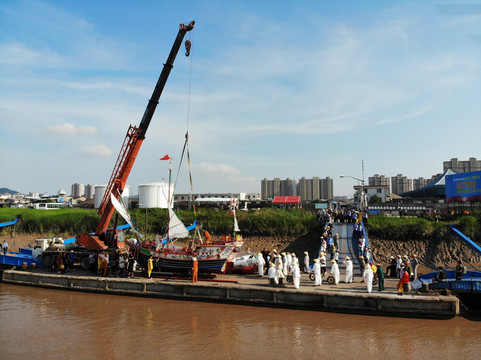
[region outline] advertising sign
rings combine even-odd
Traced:
[[[445,179],[446,181],[446,203],[455,202],[470,202],[481,201],[481,171],[475,171],[477,172],[462,173],[450,175],[446,175]]]

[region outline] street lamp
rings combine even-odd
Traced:
[[[359,202],[359,209],[363,211],[365,210],[367,206],[367,202],[366,195],[364,190],[365,186],[365,183],[363,179],[360,179],[352,176],[346,175],[341,175],[338,177],[343,178],[351,178],[360,182],[361,184],[361,194]]]

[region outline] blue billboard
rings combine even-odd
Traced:
[[[446,198],[446,202],[470,202],[481,201],[481,171],[474,172],[462,173],[450,175],[446,175],[445,180]]]

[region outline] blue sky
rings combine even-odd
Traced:
[[[70,193],[72,183],[107,184],[129,125],[138,125],[181,24],[196,20],[196,28],[185,37],[193,42],[191,58],[179,53],[129,180],[132,193],[136,194],[138,185],[167,178],[168,164],[157,159],[169,153],[177,169],[186,130],[189,129],[194,192],[260,192],[261,178],[333,177],[335,195],[352,195],[356,181],[339,175],[362,177],[362,160],[366,178],[375,174],[394,176],[401,173],[411,178],[426,177],[442,172],[442,162],[456,157],[462,160],[481,156],[481,0],[461,4],[457,1],[141,1],[1,1],[0,8],[0,186],[24,192],[56,193],[60,188]],[[187,167],[179,173],[178,193],[189,192]]]

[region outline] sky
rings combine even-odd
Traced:
[[[196,22],[195,29],[184,37],[192,42],[191,57],[185,57],[181,47],[128,181],[131,194],[137,194],[138,185],[167,179],[169,163],[158,159],[167,154],[171,157],[177,193],[190,193],[189,172],[185,158],[178,171],[185,135],[188,130],[193,193],[260,192],[261,179],[331,177],[334,183],[334,195],[352,195],[359,179],[379,174],[391,177],[401,173],[409,178],[428,177],[442,172],[443,160],[481,158],[481,1],[375,1],[253,0],[141,1],[109,0],[61,1],[1,0],[0,9],[0,186],[24,193],[34,192],[55,194],[62,188],[70,195],[72,183],[100,185],[108,182],[129,126],[138,126],[181,23]]]

